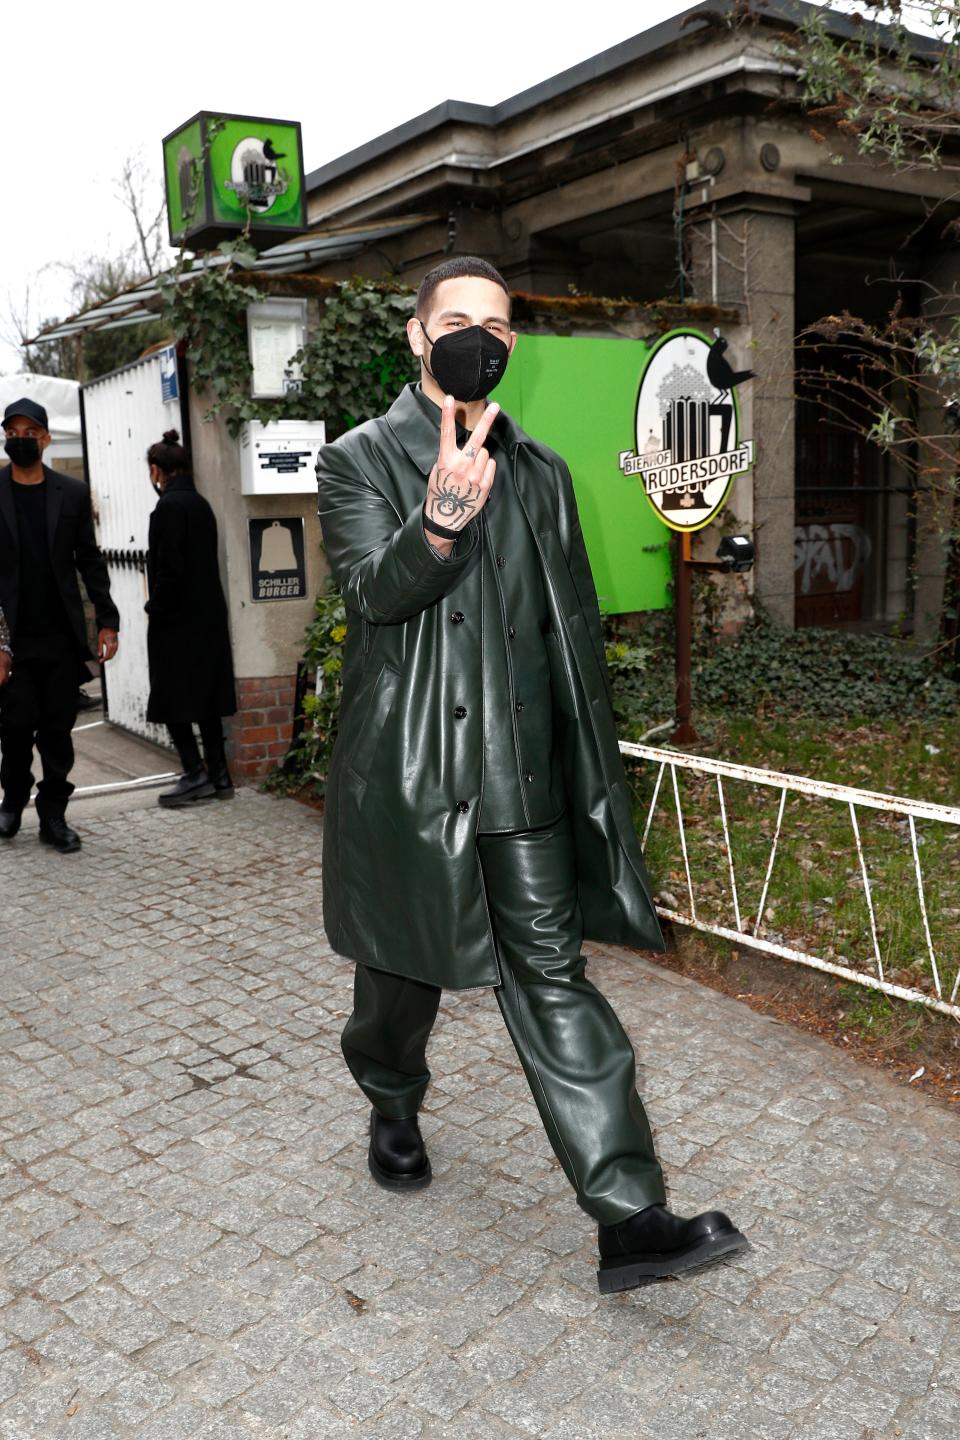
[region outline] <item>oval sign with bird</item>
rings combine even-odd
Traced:
[[[240,204],[259,214],[268,213],[278,197],[286,193],[289,183],[288,175],[279,162],[287,157],[285,152],[277,151],[271,138],[249,135],[240,140],[235,146],[231,160],[231,177],[224,182],[224,188],[232,191]]]
[[[638,476],[659,518],[673,530],[691,532],[709,524],[726,501],[734,478],[750,469],[754,456],[753,440],[741,438],[737,387],[754,377],[751,370],[734,368],[726,339],[716,330],[712,341],[696,330],[676,329],[662,336],[649,355],[640,378],[635,417],[636,450],[622,452],[618,460],[623,474]]]

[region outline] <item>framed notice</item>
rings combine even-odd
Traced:
[[[252,518],[248,519],[251,578],[251,597],[254,602],[300,599],[307,595],[306,579],[304,524],[303,517],[282,517],[278,518]]]
[[[248,341],[252,371],[251,394],[254,398],[278,398],[300,387],[301,369],[292,363],[292,357],[304,346],[306,335],[306,301],[294,299],[280,299],[250,304],[247,309]]]

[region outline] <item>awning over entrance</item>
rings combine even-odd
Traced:
[[[249,268],[251,272],[278,275],[308,271],[317,264],[348,258],[371,244],[422,225],[438,217],[418,214],[380,222],[375,225],[347,227],[335,230],[310,232],[299,238],[263,251]],[[88,331],[114,329],[147,321],[155,317],[159,306],[162,283],[172,272],[168,271],[97,303],[64,320],[51,323],[25,344],[61,339]],[[228,263],[228,258],[218,253],[194,259],[192,270],[184,273],[187,279],[205,269],[218,268]]]

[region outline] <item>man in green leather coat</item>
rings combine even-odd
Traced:
[[[425,1051],[442,990],[492,986],[552,1145],[581,1205],[599,1224],[601,1290],[620,1290],[711,1261],[742,1247],[745,1239],[721,1211],[683,1220],[666,1209],[663,1179],[636,1086],[634,1051],[610,1006],[585,976],[582,936],[660,950],[663,945],[631,813],[611,708],[599,612],[569,473],[563,461],[487,401],[515,345],[508,288],[497,270],[473,256],[438,265],[422,282],[407,339],[421,362],[421,383],[406,388],[385,416],[358,427],[323,449],[318,460],[319,507],[325,547],[348,614],[339,736],[329,774],[324,832],[324,916],[333,948],[356,961],[354,1010],[341,1038],[346,1062],[372,1106],[369,1166],[376,1181],[397,1191],[419,1188],[432,1176],[416,1117],[430,1078]]]

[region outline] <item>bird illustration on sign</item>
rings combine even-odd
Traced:
[[[232,154],[230,179],[224,181],[224,188],[232,191],[239,202],[260,214],[270,210],[278,197],[284,195],[289,187],[289,179],[279,162],[285,158],[285,152],[276,151],[271,137],[247,136],[238,142]]]

